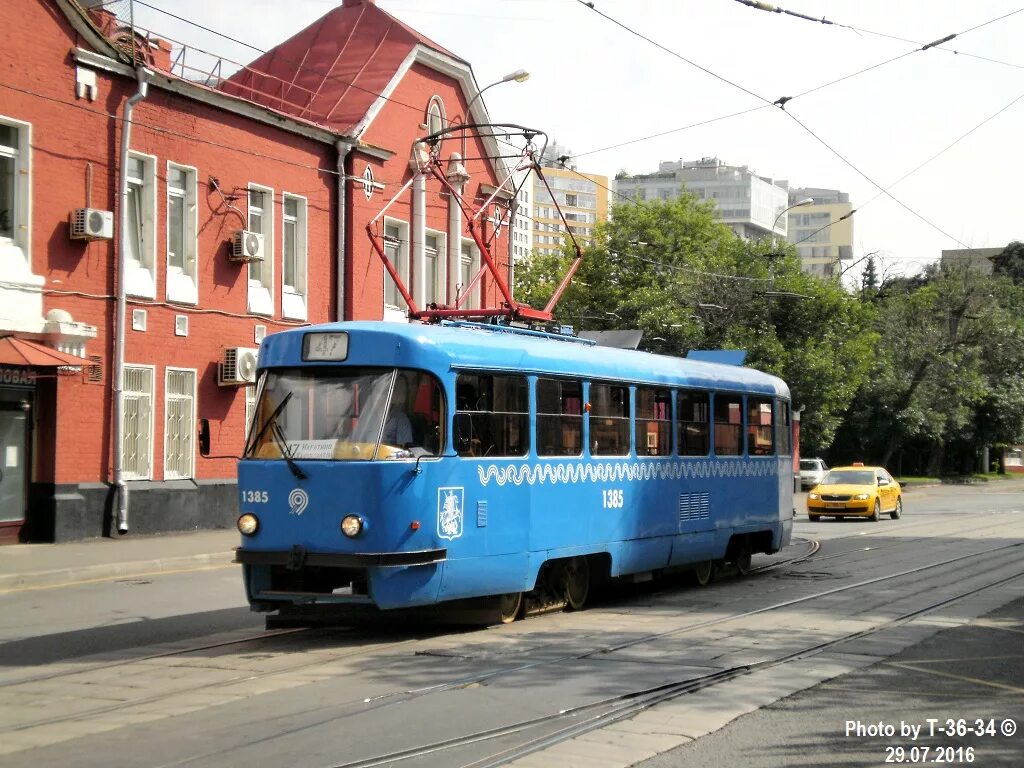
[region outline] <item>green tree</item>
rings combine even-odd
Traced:
[[[922,457],[915,470],[935,475],[958,465],[969,465],[981,446],[1019,435],[1024,413],[1017,384],[1024,361],[1024,331],[1021,327],[1019,289],[1008,279],[992,278],[964,268],[944,269],[931,267],[915,278],[890,282],[881,290],[877,328],[881,337],[867,383],[856,398],[843,433],[850,443],[885,465],[890,463],[897,452],[909,448]]]
[[[1024,283],[1024,242],[1012,241],[999,255],[993,258],[993,264],[994,274],[1008,276],[1017,284]]]

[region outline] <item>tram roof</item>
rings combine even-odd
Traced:
[[[436,370],[507,370],[527,373],[582,376],[586,378],[718,389],[751,391],[789,397],[789,388],[780,378],[754,369],[636,351],[597,346],[576,339],[552,334],[523,332],[505,327],[480,324],[436,325],[374,321],[352,321],[309,326],[273,334],[264,339],[259,358],[259,367],[290,366],[300,364],[303,335],[312,332],[346,331],[349,335],[349,353],[346,364],[360,363],[373,366],[406,367]]]

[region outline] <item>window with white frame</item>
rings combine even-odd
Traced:
[[[248,190],[248,217],[246,229],[263,235],[263,246],[264,260],[248,262],[248,294],[247,301],[248,311],[257,314],[272,315],[274,311],[273,290],[274,258],[274,222],[273,213],[274,195],[272,189],[250,184]]]
[[[445,117],[443,104],[439,97],[435,96],[430,101],[427,112],[427,129],[428,135],[436,133],[444,128]]]
[[[434,303],[442,304],[446,302],[445,280],[446,276],[445,264],[446,240],[443,234],[428,231],[425,236],[424,306]]]
[[[195,430],[195,388],[196,374],[195,370],[168,368],[166,372],[165,407],[165,428],[164,475],[165,479],[184,479],[193,477],[193,434]]]
[[[30,230],[29,222],[30,208],[30,124],[0,119],[0,260],[0,272],[7,276],[31,272],[29,248]]]
[[[123,371],[123,385],[122,396],[123,400],[122,445],[122,471],[125,479],[132,480],[152,479],[153,394],[154,370],[153,366],[134,366],[126,365]]]
[[[156,211],[156,157],[133,152],[128,157],[126,172],[127,187],[126,208],[126,263],[125,286],[128,294],[148,298],[156,298],[156,242],[155,233]]]
[[[250,385],[244,387],[245,397],[245,422],[244,426],[246,444],[248,442],[256,410],[256,386]]]
[[[167,298],[171,301],[194,304],[198,302],[197,251],[197,173],[195,168],[168,163],[167,178]]]
[[[384,229],[384,249],[387,259],[393,266],[404,284],[408,287],[409,283],[409,252],[408,223],[386,219]],[[384,280],[384,299],[385,309],[406,311],[406,303],[390,274],[385,271]]]
[[[479,250],[472,240],[463,240],[461,246],[459,269],[459,279],[457,287],[458,294],[461,300],[470,282],[480,269],[480,259]],[[479,308],[479,280],[472,290],[469,297],[459,305],[464,308]]]
[[[295,195],[283,194],[282,200],[282,313],[284,317],[305,320],[307,316],[307,199]]]

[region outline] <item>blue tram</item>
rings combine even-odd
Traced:
[[[237,552],[252,609],[288,614],[354,604],[389,610],[483,597],[493,603],[497,619],[507,623],[523,613],[524,597],[581,608],[595,579],[631,576],[639,579],[674,568],[692,569],[701,584],[723,563],[745,574],[753,553],[777,551],[790,540],[793,511],[789,389],[781,379],[751,369],[602,347],[575,337],[491,324],[448,322],[435,325],[348,321],[275,333],[264,341],[259,356],[256,411],[238,473],[242,543]]]

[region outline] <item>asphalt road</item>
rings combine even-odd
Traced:
[[[286,633],[252,642],[263,623],[245,608],[237,571],[231,568],[0,596],[0,758],[7,766],[212,766],[336,766],[390,754],[383,764],[414,766],[488,765],[491,757],[564,727],[575,727],[600,711],[676,682],[713,681],[617,723],[519,758],[520,767],[627,766],[651,758],[649,765],[884,765],[889,739],[845,734],[846,720],[925,724],[928,718],[1009,718],[1021,724],[1022,542],[1024,533],[1024,484],[994,484],[985,488],[935,488],[910,491],[901,521],[797,521],[792,558],[821,544],[814,556],[741,579],[725,577],[700,590],[677,581],[624,587],[585,611],[539,616],[507,626],[469,631],[417,626]],[[982,735],[973,740],[916,742],[919,747],[976,747],[979,765],[1020,765],[1020,739]],[[397,762],[395,751],[475,734],[477,740],[445,746]],[[481,739],[482,732],[513,723],[530,723],[517,732]]]

